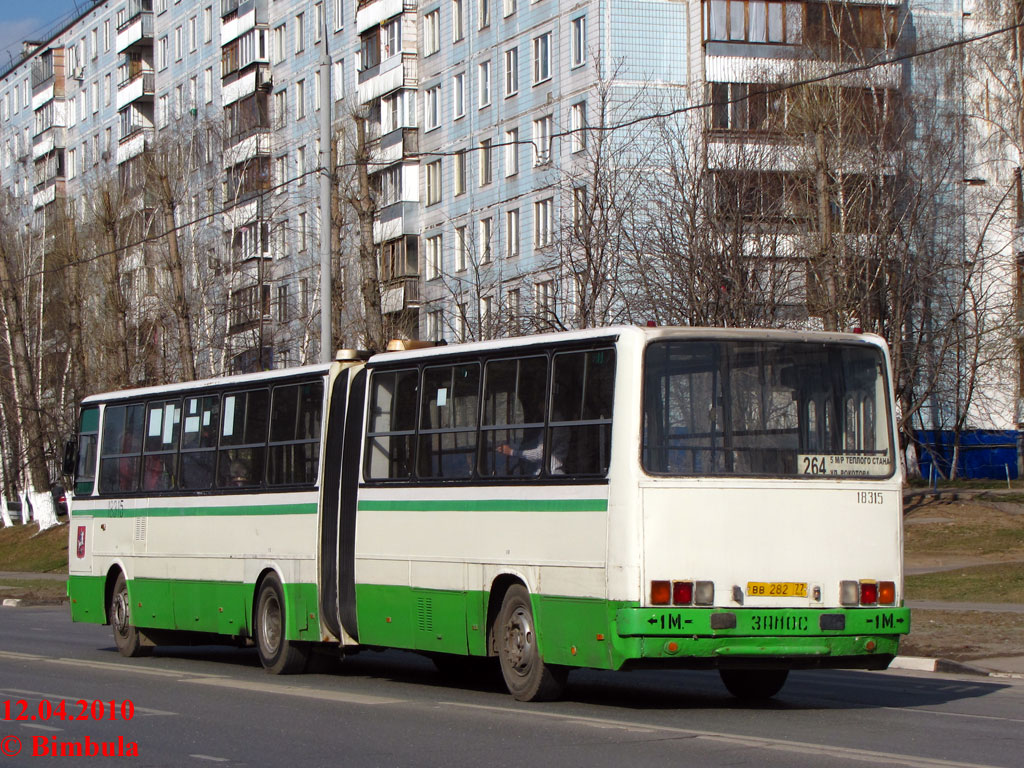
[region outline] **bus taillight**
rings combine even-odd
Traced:
[[[862,605],[874,605],[878,603],[878,583],[873,581],[862,581],[860,584],[860,601]]]
[[[678,605],[688,605],[692,604],[694,595],[694,587],[693,582],[685,581],[673,581],[672,600],[673,604]]]
[[[712,605],[714,602],[714,582],[710,581],[697,581],[696,584],[694,602],[698,605]]]
[[[886,605],[894,605],[896,601],[895,583],[890,581],[883,581],[879,583],[878,598],[879,604]]]
[[[671,582],[662,580],[652,580],[650,597],[652,605],[669,605],[672,591]]]

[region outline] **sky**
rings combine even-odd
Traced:
[[[60,20],[68,20],[76,10],[84,11],[92,6],[92,0],[0,0],[0,60],[5,65],[10,61],[9,54],[14,57],[20,51],[22,40],[40,37],[50,31]]]

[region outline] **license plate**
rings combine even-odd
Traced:
[[[750,597],[807,597],[807,584],[794,582],[748,582],[747,587],[747,592]]]

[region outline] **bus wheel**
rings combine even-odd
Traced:
[[[568,673],[567,669],[546,665],[540,656],[529,594],[523,586],[517,584],[510,587],[505,596],[493,632],[502,672],[507,688],[514,698],[521,701],[534,701],[553,700],[560,697],[564,689]]]
[[[136,657],[149,655],[152,651],[152,646],[143,645],[141,635],[135,626],[131,624],[131,612],[126,580],[123,573],[119,573],[114,585],[108,609],[108,616],[111,625],[116,646],[120,654],[126,657]]]
[[[740,699],[750,701],[766,700],[776,695],[783,687],[788,677],[788,670],[719,669],[720,676],[727,690],[734,696]]]
[[[276,574],[271,573],[263,581],[260,588],[255,619],[256,642],[261,662],[267,671],[273,674],[292,674],[302,672],[306,667],[309,657],[309,648],[304,644],[286,640],[285,604],[282,585]]]

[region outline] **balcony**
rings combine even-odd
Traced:
[[[116,39],[116,49],[119,54],[137,45],[145,45],[152,46],[153,42],[154,19],[151,12],[137,15],[123,26],[118,28]]]
[[[35,89],[45,84],[54,78],[55,72],[52,56],[46,56],[41,60],[33,62],[31,79],[32,81],[32,88]]]
[[[421,304],[420,287],[421,283],[418,276],[405,276],[394,278],[384,281],[381,299],[382,311],[386,313],[394,313],[409,309],[417,309]]]
[[[117,107],[119,111],[133,102],[140,100],[152,101],[155,91],[155,73],[151,71],[141,71],[118,85],[117,100]]]
[[[225,17],[237,11],[240,4],[240,0],[221,0],[221,18]]]

